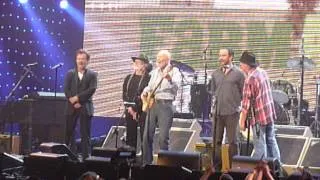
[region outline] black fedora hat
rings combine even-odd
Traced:
[[[138,59],[146,63],[149,63],[149,60],[147,55],[143,53],[142,53],[137,57],[132,57],[132,59],[134,62],[137,58]]]
[[[244,51],[242,54],[242,55],[239,60],[240,62],[248,65],[252,67],[257,67],[259,65],[256,60],[256,58],[254,54],[248,51]]]

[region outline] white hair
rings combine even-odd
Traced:
[[[163,57],[163,56],[167,57],[170,62],[171,58],[171,53],[167,50],[160,50],[157,55],[157,60],[159,57]]]

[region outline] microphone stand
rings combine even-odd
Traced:
[[[182,106],[184,101],[183,100],[183,90],[184,92],[183,85],[183,80],[184,76],[182,72],[181,73],[180,68],[179,70],[180,72],[182,77],[181,80],[181,86],[180,101],[180,112],[183,113],[182,110]]]
[[[312,131],[313,129],[313,133],[316,138],[318,138],[320,134],[320,128],[319,113],[320,103],[319,105],[320,97],[320,82],[318,79],[316,82],[316,105],[315,116],[315,120],[311,123],[310,127]]]
[[[127,108],[128,107],[124,106],[124,109],[116,126],[114,130],[112,135],[114,134],[116,135],[115,148],[118,149],[118,142],[119,132],[119,128],[121,120],[124,120]]]
[[[25,66],[23,69],[25,70],[23,74],[20,77],[18,81],[15,85],[14,87],[10,92],[6,98],[5,105],[6,106],[3,106],[8,108],[9,115],[8,119],[10,124],[10,152],[12,152],[13,134],[13,119],[12,119],[14,114],[13,109],[14,102],[11,102],[15,100],[14,97],[13,98],[15,92],[20,85],[21,83],[29,73],[33,74],[32,70],[31,70],[30,66]],[[5,129],[5,125],[6,121],[4,119],[3,126],[4,124],[3,129],[4,127],[3,132]],[[29,126],[28,131],[31,131],[30,127]],[[32,140],[30,139],[29,139],[30,141]],[[30,147],[31,149],[31,144]],[[29,135],[30,137],[30,134]]]
[[[304,39],[302,36],[302,43],[301,41],[302,45],[301,50],[302,56],[300,61],[301,69],[300,90],[300,95],[298,103],[298,108],[299,106],[298,113],[298,122],[299,120],[298,124],[300,125],[302,118],[302,109],[303,93],[304,77],[304,57],[305,59],[304,54]]]
[[[57,119],[57,90],[58,74],[58,69],[62,66],[58,66],[54,68],[55,72],[55,76],[54,89],[54,103],[55,101],[54,106],[55,104],[54,113],[54,120],[56,123]]]
[[[213,123],[212,121],[214,129],[213,130],[213,154],[212,152],[213,158],[212,163],[215,168],[215,164],[213,163],[215,163],[216,155],[216,138],[217,140],[216,136],[217,132],[216,134],[217,126],[216,128],[217,122],[216,124],[217,120],[217,112],[218,114],[217,107],[218,103],[216,102],[218,101],[217,98],[216,96],[214,101],[212,102],[214,102],[213,106],[214,104],[213,117]]]
[[[205,88],[204,95],[204,101],[202,103],[202,131],[204,131],[205,115],[206,111],[204,110],[207,108],[205,108],[207,104],[207,98],[208,100],[207,96],[208,96],[206,85],[207,87],[207,53],[208,45],[203,52],[204,66],[204,90]]]
[[[254,104],[253,97],[251,97],[250,100],[250,110],[248,116],[247,114],[246,123],[246,127],[248,128],[247,135],[246,150],[246,155],[249,156],[250,156],[249,153],[250,137],[251,132],[250,127],[250,120],[251,122],[252,118],[255,118],[255,111],[253,106]]]
[[[183,86],[185,78],[183,72],[182,72],[180,67],[178,67],[180,73],[182,78],[181,79],[181,86],[180,101],[180,113],[184,113],[182,111],[182,106],[184,101],[183,100],[183,90],[184,92]]]

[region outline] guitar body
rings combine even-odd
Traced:
[[[154,94],[150,93],[149,92],[147,97],[143,97],[142,100],[143,104],[142,107],[142,111],[145,112],[153,106],[155,101],[154,96]]]
[[[149,109],[152,108],[153,105],[155,101],[154,96],[155,98],[155,93],[158,88],[162,82],[164,78],[163,76],[161,79],[154,89],[150,92],[149,92],[147,97],[142,97],[142,101],[143,103],[142,107],[142,111],[145,112]],[[164,71],[165,72],[167,73],[171,71],[174,68],[170,65],[166,67]]]

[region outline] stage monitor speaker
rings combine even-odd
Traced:
[[[79,162],[77,155],[76,155],[64,144],[49,142],[45,143],[41,143],[39,148],[41,152],[51,153],[60,154],[67,154],[69,158],[69,160],[77,162]]]
[[[32,153],[24,158],[24,168],[25,166],[24,174],[32,177],[35,178],[54,180],[59,179],[64,179],[67,172],[66,171],[67,162],[68,156],[65,154],[58,154],[48,153],[39,152],[35,153]]]
[[[280,135],[287,135],[298,136],[309,137],[313,137],[313,136],[312,132],[308,126],[301,126],[283,125],[275,125],[275,134]]]
[[[308,139],[307,137],[297,136],[285,136],[277,135],[276,137],[280,152],[280,154],[281,162],[287,165],[292,165],[296,166],[300,164],[300,160],[306,148],[308,143]]]
[[[179,118],[175,118],[173,119],[172,128],[184,128],[188,129],[193,130],[201,131],[201,126],[199,122],[195,119],[185,119]]]
[[[174,167],[183,167],[187,168],[191,170],[198,170],[198,172],[201,168],[201,158],[200,153],[196,152],[190,153],[192,152],[177,152],[171,151],[161,150],[158,152],[157,165],[169,166]]]
[[[101,157],[94,156],[90,156],[84,161],[85,167],[87,171],[91,171],[95,172],[100,175],[105,179],[119,179],[117,174],[118,174],[118,167],[112,163],[111,162],[111,158]]]
[[[0,156],[0,171],[2,172],[6,170],[18,167],[22,167],[23,165],[23,160],[18,158],[15,156],[5,153],[1,153]]]
[[[146,165],[144,168],[144,177],[143,179],[162,180],[184,180],[191,179],[188,177],[192,176],[192,172],[180,167],[176,167],[157,165]]]
[[[260,160],[260,158],[255,158],[247,156],[239,156],[237,155],[233,157],[232,164],[232,170],[230,171],[239,171],[237,170],[245,171],[250,170],[248,171],[253,171],[253,170],[258,164]],[[269,167],[271,172],[277,177],[279,177],[280,173],[280,161],[275,158],[264,158],[263,160],[267,161]]]
[[[195,145],[196,141],[196,132],[193,130],[186,129],[182,128],[171,128],[169,136],[169,149],[172,151],[180,151],[193,152],[194,150]],[[112,126],[109,131],[107,136],[102,146],[104,148],[115,148],[116,146],[116,133],[114,133],[116,130],[116,126]],[[119,126],[118,129],[118,139],[117,143],[118,143],[117,147],[122,147],[126,146],[125,140],[126,138],[126,132],[125,134],[126,128],[123,126]],[[157,154],[160,148],[159,147],[159,129],[156,129],[155,134],[153,141],[153,146],[154,154]],[[136,152],[138,155],[141,151],[141,142],[140,138],[138,138],[137,141],[138,143]],[[140,132],[138,129],[138,133],[137,137],[139,137],[140,137]]]
[[[319,154],[320,150],[320,138],[310,138],[310,141],[305,153],[304,157],[302,159],[301,166],[307,167],[311,167],[314,169],[318,169],[318,174],[320,171],[320,158]]]

